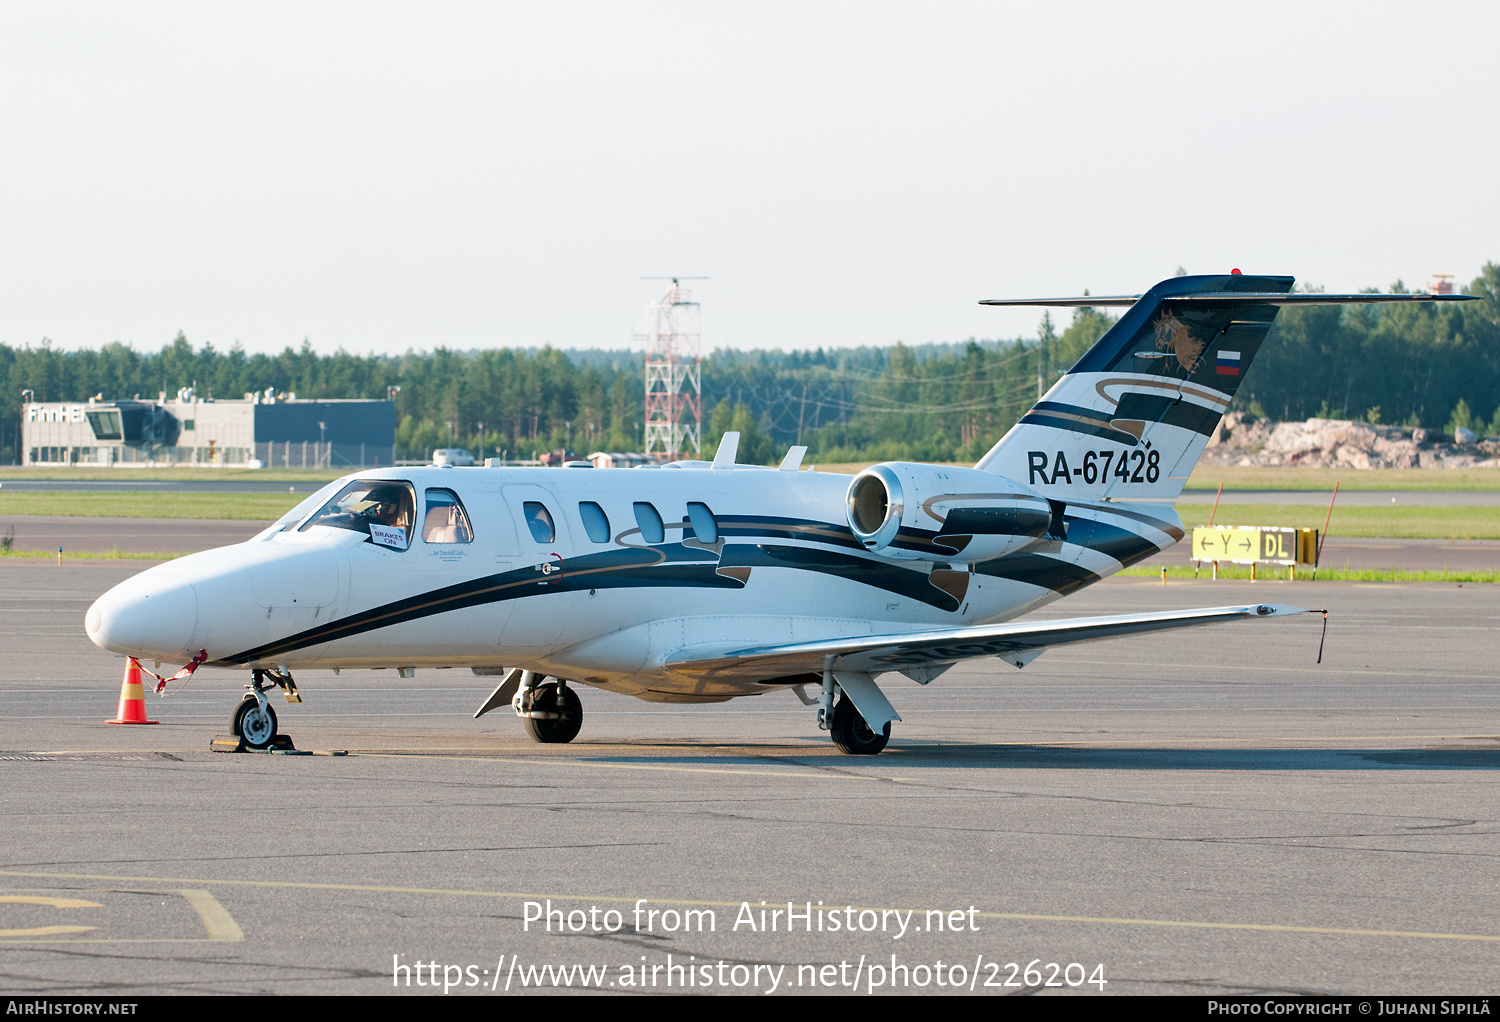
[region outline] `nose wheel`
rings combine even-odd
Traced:
[[[244,745],[258,749],[270,747],[278,732],[278,722],[274,710],[259,693],[251,693],[246,695],[236,709],[232,721],[232,733],[241,738]]]
[[[280,670],[255,669],[246,695],[236,708],[231,721],[231,732],[247,747],[258,749],[270,748],[278,733],[277,716],[266,697],[265,692],[269,684],[274,684],[282,689],[288,702],[301,703],[301,698],[296,685],[290,674]]]

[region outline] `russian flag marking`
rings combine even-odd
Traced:
[[[1221,350],[1217,352],[1216,375],[1223,375],[1238,376],[1240,372],[1240,352],[1236,351]]]

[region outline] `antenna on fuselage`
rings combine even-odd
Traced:
[[[728,431],[723,434],[721,442],[711,464],[713,469],[726,469],[731,468],[735,465],[740,434],[738,431]]]

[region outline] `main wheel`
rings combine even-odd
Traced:
[[[562,713],[560,718],[543,719],[526,717],[523,721],[527,733],[537,742],[547,744],[561,744],[571,742],[581,730],[583,711],[580,698],[571,688],[554,683],[547,683],[537,687],[532,699],[532,706],[538,710]]]
[[[834,708],[831,732],[833,742],[840,751],[847,754],[870,755],[879,753],[886,747],[891,731],[891,723],[887,722],[882,733],[877,735],[847,697],[842,697]]]
[[[239,737],[246,746],[261,749],[269,747],[277,734],[278,722],[273,708],[268,704],[262,708],[261,703],[252,696],[247,695],[237,708],[234,714],[232,724],[232,732]]]

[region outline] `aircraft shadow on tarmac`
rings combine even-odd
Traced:
[[[840,758],[841,766],[867,765],[878,768],[1015,769],[1195,771],[1204,770],[1237,771],[1481,770],[1500,771],[1500,749],[1414,749],[1244,748],[1234,749],[1100,748],[1012,745],[970,744],[933,746],[891,746],[878,757],[853,762]],[[784,753],[761,756],[583,756],[584,762],[713,767],[791,765],[812,767],[826,765],[828,757],[789,750]]]

